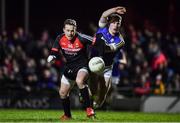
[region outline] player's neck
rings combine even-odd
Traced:
[[[114,34],[110,29],[108,30],[111,35],[114,36],[115,36],[115,32]]]

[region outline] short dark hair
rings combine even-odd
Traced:
[[[68,24],[68,25],[72,25],[76,27],[77,27],[76,21],[73,19],[66,19],[64,22],[64,26]]]
[[[122,20],[122,17],[118,14],[111,14],[108,18],[108,23],[119,22],[123,21]]]

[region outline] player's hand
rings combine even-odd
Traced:
[[[57,57],[53,55],[49,55],[51,56],[48,56],[47,61],[48,62],[50,63],[51,62]]]
[[[109,9],[104,12],[103,11],[102,17],[107,17],[112,14],[114,13],[121,14],[125,14],[126,10],[126,8],[121,6],[117,6],[119,7],[116,7]]]
[[[126,10],[126,8],[124,7],[119,6],[115,8],[115,12],[119,14],[125,14]]]

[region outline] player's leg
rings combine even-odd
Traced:
[[[98,91],[99,89],[99,94],[98,105],[97,106],[101,107],[104,103],[107,97],[109,91],[111,87],[111,76],[112,70],[106,70],[108,71],[104,72],[104,76],[99,77],[99,81],[98,79],[99,84],[99,88]]]
[[[93,101],[94,108],[99,108],[100,106],[100,104],[104,98],[104,95],[106,91],[105,81],[103,76],[95,74],[96,76],[96,80],[94,76],[94,79],[92,80],[95,80],[90,82],[94,84],[97,86],[95,90],[93,85],[93,88],[92,86],[93,95],[95,98],[94,99],[94,103]]]
[[[99,88],[98,90],[99,86],[98,80],[99,76],[98,75],[94,73],[90,73],[88,81],[89,89],[91,93],[91,100],[94,108],[97,108],[97,102],[99,95],[98,96]]]
[[[64,112],[64,114],[61,118],[61,120],[71,119],[69,118],[73,117],[71,115],[70,103],[69,94],[71,86],[71,85],[68,79],[63,75],[61,79],[61,83],[59,91],[59,94],[61,99]]]
[[[102,97],[104,97],[100,104],[100,107],[103,105],[107,97],[109,91],[111,87],[111,78],[107,77],[105,79],[105,89],[104,87],[105,91],[104,96]]]
[[[97,96],[98,90],[98,81],[97,83],[99,76],[98,75],[94,73],[90,73],[88,81],[90,81],[88,83],[91,93],[92,96]]]
[[[89,74],[87,69],[83,68],[79,70],[77,74],[76,81],[77,84],[79,88],[80,92],[81,95],[83,99],[84,107],[86,108],[86,112],[88,117],[94,116],[94,111],[91,104],[90,96],[88,86],[84,83],[87,81]]]

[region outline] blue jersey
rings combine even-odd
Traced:
[[[124,46],[124,40],[122,36],[118,33],[114,36],[112,36],[109,32],[107,27],[103,28],[99,28],[96,34],[95,40],[96,40],[95,42],[98,46],[97,51],[98,49],[99,54],[97,55],[102,56],[103,59],[105,63],[105,66],[109,66],[113,64],[113,60],[117,52],[119,52],[119,50],[113,51],[114,50],[110,50],[109,45],[111,44],[115,44],[116,47],[120,49],[122,46],[123,44]]]
[[[118,33],[114,36],[112,36],[109,32],[107,27],[103,28],[99,28],[96,34],[102,33],[100,34],[102,34],[102,38],[101,36],[102,40],[104,40],[106,44],[107,45],[112,44],[112,43],[116,45],[118,47],[119,47],[124,44],[124,40],[121,34]]]

